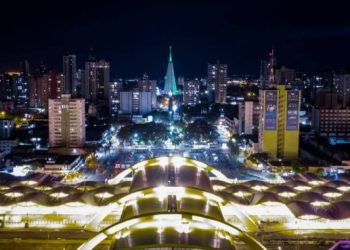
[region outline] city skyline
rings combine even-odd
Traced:
[[[341,69],[348,68],[347,58],[350,54],[348,47],[350,36],[349,27],[350,21],[345,12],[344,4],[330,6],[312,1],[302,4],[299,0],[285,6],[277,1],[251,1],[251,3],[203,1],[199,4],[179,1],[163,3],[159,1],[131,3],[117,3],[109,1],[100,4],[77,2],[69,4],[69,8],[65,9],[68,3],[62,0],[59,5],[52,6],[46,3],[21,3],[24,7],[28,7],[31,11],[22,11],[27,8],[16,9],[16,20],[11,15],[12,11],[1,16],[1,21],[5,39],[0,42],[0,50],[2,57],[0,64],[1,69],[14,68],[20,60],[27,59],[35,65],[42,59],[48,66],[61,70],[61,56],[67,53],[76,54],[80,67],[87,58],[91,47],[93,47],[97,56],[110,62],[112,77],[132,77],[146,72],[155,79],[162,78],[166,67],[167,50],[170,44],[174,49],[174,58],[177,75],[192,77],[205,75],[207,63],[213,63],[218,59],[229,66],[232,70],[230,74],[259,74],[260,60],[265,58],[273,45],[281,64],[304,71],[314,71],[328,69]],[[14,9],[13,4],[7,2],[3,8]]]
[[[350,20],[347,5],[337,0],[325,3],[321,1],[234,0],[100,1],[48,1],[4,2],[0,19],[2,38],[0,42],[0,249],[36,249],[121,250],[125,249],[166,250],[194,249],[233,250],[350,249],[350,97]]]

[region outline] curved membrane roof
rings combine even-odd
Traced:
[[[211,171],[211,167],[193,160],[179,157],[161,157],[136,164],[127,171],[134,175],[130,188],[130,194],[121,199],[124,205],[120,221],[106,229],[102,230],[97,236],[91,239],[80,247],[81,250],[90,249],[107,237],[116,237],[114,249],[124,249],[162,247],[178,247],[202,249],[235,249],[236,240],[245,242],[254,249],[265,249],[261,244],[238,228],[225,222],[221,210],[220,204],[224,202],[222,198],[214,194],[208,173]]]
[[[146,188],[162,186],[170,186],[191,187],[211,192],[213,192],[208,174],[210,167],[202,163],[200,164],[195,160],[179,157],[161,157],[147,160],[134,165],[133,169],[135,169],[133,178],[130,189],[131,192]]]
[[[329,220],[341,220],[350,218],[350,179],[344,178],[340,181],[330,181],[311,175],[299,175],[294,179],[278,184],[255,180],[242,182],[237,182],[229,179],[213,168],[201,162],[186,158],[178,157],[162,157],[140,162],[125,170],[110,181],[108,185],[102,183],[86,182],[73,185],[65,185],[44,175],[32,175],[24,178],[20,178],[0,173],[0,209],[5,209],[13,206],[27,204],[34,207],[29,211],[35,211],[34,206],[52,207],[73,204],[87,205],[101,208],[104,212],[95,216],[94,223],[98,223],[108,215],[110,205],[116,206],[122,212],[118,222],[99,232],[96,236],[85,243],[80,249],[91,249],[100,242],[109,237],[114,239],[114,249],[121,249],[168,247],[180,246],[184,248],[209,249],[235,249],[237,241],[246,243],[253,249],[265,249],[260,244],[232,222],[226,224],[222,209],[225,205],[230,210],[237,209],[236,213],[249,224],[254,227],[254,223],[239,209],[251,207],[253,209],[261,205],[272,208],[277,204],[283,205],[290,215],[302,219],[310,219],[323,218]]]

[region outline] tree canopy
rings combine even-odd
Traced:
[[[218,136],[218,134],[212,125],[208,124],[205,120],[201,119],[198,119],[191,123],[186,127],[184,133],[185,131],[184,139],[189,142],[193,141],[197,141],[203,143],[213,142]]]
[[[142,142],[146,144],[161,143],[159,142],[165,141],[168,137],[168,131],[165,125],[164,124],[151,122],[151,123],[129,125],[124,127],[119,130],[118,135],[119,139],[124,142],[129,142],[133,140],[138,142]]]

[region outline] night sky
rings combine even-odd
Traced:
[[[204,76],[206,72],[206,63],[219,60],[229,65],[229,74],[259,74],[260,59],[265,57],[273,44],[280,64],[311,72],[322,70],[350,68],[350,6],[345,5],[347,1],[317,1],[311,0],[297,1],[280,0],[276,1],[248,0],[242,1],[196,0],[178,1],[157,0],[139,1],[128,0],[120,1],[81,1],[77,0],[63,1],[36,1],[2,1],[1,6],[0,23],[1,27],[0,46],[0,69],[14,68],[17,61],[28,59],[33,66],[42,60],[49,66],[62,70],[62,56],[66,51],[77,55],[80,68],[86,58],[92,46],[98,58],[103,58],[111,62],[112,77],[128,77],[139,76],[146,71],[154,79],[162,78],[165,74],[169,45],[173,45],[173,57],[175,65],[175,74],[187,77]]]

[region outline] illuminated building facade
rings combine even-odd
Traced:
[[[72,94],[72,95],[76,94],[76,73],[77,69],[76,64],[76,55],[70,54],[68,55],[63,56],[63,65],[64,85],[64,93],[67,94]]]
[[[13,133],[15,127],[14,120],[12,119],[0,119],[0,139],[7,139],[11,137]]]
[[[146,74],[144,74],[142,78],[142,79],[139,80],[137,84],[137,87],[140,92],[151,92],[152,102],[152,108],[156,108],[157,104],[157,81],[155,80],[150,80],[148,75]]]
[[[18,108],[25,108],[29,106],[29,91],[28,76],[27,76],[22,73],[18,73],[20,74],[12,75],[13,83],[13,94],[15,102],[15,106]]]
[[[62,91],[64,87],[64,79],[63,74],[57,74],[54,70],[52,71],[45,72],[35,77],[29,77],[29,101],[30,107],[35,108],[48,108],[48,99],[51,98],[53,99],[60,98]]]
[[[320,136],[336,138],[350,138],[350,108],[313,108],[313,127],[316,133],[320,135]]]
[[[220,135],[227,137],[229,137],[236,134],[238,130],[238,121],[236,117],[229,117],[223,113],[221,113],[215,124]]]
[[[262,151],[267,153],[271,159],[279,159],[292,160],[298,158],[299,144],[299,124],[300,102],[300,91],[289,90],[285,85],[276,85],[276,88],[261,90],[260,95],[260,104],[262,108],[261,113],[261,121],[259,133],[260,147]]]
[[[120,91],[122,87],[122,82],[118,80],[116,81],[114,81],[110,82],[110,88],[109,86],[110,91],[109,96],[109,105],[110,113],[112,117],[116,117],[118,114],[120,107]]]
[[[20,108],[24,108],[28,107],[29,103],[29,91],[28,76],[20,72],[7,72],[3,73],[0,73],[0,101],[13,101],[15,107]]]
[[[349,105],[350,103],[350,74],[338,74],[333,76],[333,84],[335,88],[335,91],[338,97],[341,102],[343,107],[345,107]]]
[[[259,125],[260,115],[261,111],[260,106],[258,102],[250,101],[246,101],[242,103],[239,103],[239,119],[238,133],[240,134],[245,133],[243,134],[250,135],[256,133],[258,129]]]
[[[152,92],[127,91],[123,91],[121,92],[120,93],[120,111],[125,114],[144,114],[148,113],[152,111]]]
[[[3,152],[9,153],[14,147],[18,146],[19,142],[19,140],[15,138],[11,138],[7,139],[0,139],[0,151]]]
[[[36,87],[37,87],[36,91],[37,97],[37,105],[38,107],[47,108],[48,106],[48,101],[50,85],[50,75],[46,73],[36,79]]]
[[[67,94],[63,94],[60,99],[49,99],[49,142],[51,147],[83,147],[85,142],[85,100],[81,98],[73,99]]]
[[[215,98],[215,103],[226,103],[227,89],[228,73],[228,69],[227,64],[220,64],[220,62],[215,63],[217,64],[208,64],[208,70],[207,81],[208,91],[210,95],[213,91],[214,92]]]
[[[57,74],[56,75],[56,92],[54,89],[51,96],[55,96],[55,91],[56,93],[56,97],[51,97],[54,99],[60,99],[62,94],[63,94],[63,90],[64,86],[63,87],[64,81],[64,75],[61,73]]]
[[[176,247],[202,249],[242,249],[237,246],[247,246],[243,249],[267,249],[264,245],[274,240],[282,239],[290,244],[303,241],[310,242],[328,238],[334,240],[343,238],[350,228],[350,178],[345,177],[336,181],[329,181],[311,174],[298,175],[288,181],[268,182],[254,180],[244,181],[229,179],[219,171],[203,163],[191,159],[179,157],[161,157],[140,162],[121,172],[106,184],[90,182],[69,185],[58,182],[47,181],[50,177],[40,174],[35,174],[28,178],[10,177],[6,174],[0,174],[0,212],[4,232],[25,226],[42,233],[53,228],[69,230],[85,229],[84,234],[90,235],[90,239],[80,238],[80,250],[91,249],[107,243],[113,245],[115,249],[154,249]]]
[[[107,102],[109,99],[109,95],[110,73],[110,64],[103,60],[97,61],[95,60],[91,60],[85,63],[85,73],[84,84],[81,89],[83,97],[87,100],[94,102],[98,101],[103,102]]]
[[[200,90],[201,82],[199,79],[195,79],[195,80],[184,81],[183,97],[183,101],[185,105],[188,105],[193,106],[199,103],[200,101]]]

